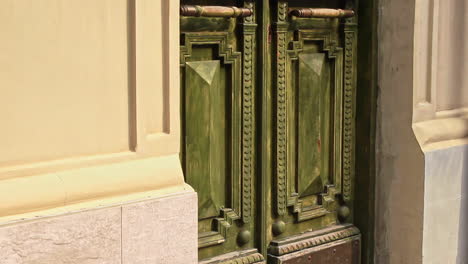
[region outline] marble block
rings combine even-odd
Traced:
[[[0,263],[5,264],[44,264],[48,263],[61,264],[116,264],[121,263],[121,207],[110,208],[90,211],[50,218],[46,218],[2,227],[0,227]]]
[[[47,217],[20,221],[13,223],[0,225],[0,264],[147,264],[176,264],[197,263],[197,194],[192,190],[168,195],[137,200],[127,200],[111,206],[91,209]]]
[[[447,263],[462,264],[468,263],[466,258],[468,249],[468,212],[467,208],[468,178],[468,145],[464,145],[432,151],[425,153],[425,177],[424,220],[423,263],[428,264],[443,264]]]
[[[122,213],[122,245],[123,263],[128,264],[143,264],[166,263],[174,264],[197,263],[197,195],[193,192],[177,197],[171,197],[123,206]]]

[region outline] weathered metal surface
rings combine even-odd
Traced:
[[[361,237],[358,229],[351,225],[340,225],[312,232],[308,232],[303,234],[272,242],[270,246],[268,260],[272,264],[309,264],[313,263],[324,264],[360,264],[360,241]]]
[[[256,55],[255,38],[256,26],[254,16],[248,16],[241,19],[235,19],[229,17],[251,14],[255,7],[254,2],[245,2],[243,9],[235,8],[202,6],[195,9],[201,10],[200,16],[225,16],[223,17],[181,17],[181,41],[180,52],[183,135],[182,140],[181,159],[186,182],[196,190],[198,195],[198,236],[199,259],[205,259],[235,251],[253,248],[255,209],[254,211],[255,131],[255,83]],[[182,6],[183,12],[192,12],[190,6]],[[258,259],[250,257],[246,259]]]
[[[294,16],[306,18],[346,18],[353,17],[356,13],[352,10],[334,9],[320,8],[302,8],[298,9],[294,9],[290,10],[290,14]]]
[[[352,198],[354,134],[354,123],[353,118],[355,90],[355,55],[356,41],[353,17],[342,20],[317,18],[300,18],[288,15],[292,4],[294,8],[311,4],[305,1],[299,3],[287,1],[278,1],[275,5],[275,12],[272,39],[273,55],[275,59],[273,93],[274,122],[273,153],[274,182],[272,190],[275,215],[268,221],[274,236],[280,238],[298,234],[311,229],[316,230],[335,224],[340,221],[353,221],[350,217],[352,208],[348,205]],[[283,221],[286,225],[283,232],[278,232],[274,225],[279,221]],[[351,211],[345,213],[343,205]]]
[[[240,8],[232,6],[233,7],[217,6],[210,6],[188,5],[182,5],[180,8],[180,15],[184,16],[205,17],[245,17],[253,15],[253,10],[248,8]]]
[[[181,74],[183,131],[181,157],[187,182],[195,188],[199,195],[199,258],[205,259],[256,247],[264,254],[267,250],[273,256],[280,257],[316,249],[324,244],[359,236],[359,230],[352,226],[341,226],[336,223],[353,222],[354,152],[354,113],[355,109],[357,29],[352,0],[334,0],[317,3],[304,0],[288,1],[264,1],[262,16],[257,16],[256,1],[241,1],[244,7],[209,6],[215,1],[187,0],[181,7]],[[347,10],[312,8],[317,6],[343,7]],[[311,237],[309,230],[319,230]],[[225,5],[236,5],[233,0]]]
[[[246,250],[229,253],[200,261],[199,264],[236,264],[240,263],[245,264],[266,264],[264,257],[255,249]]]
[[[236,19],[223,18],[217,17],[180,17],[180,28],[187,32],[233,32],[236,27]]]
[[[269,256],[269,263],[274,264],[360,264],[360,237],[331,243],[330,244],[320,248],[310,249],[293,253],[292,254],[280,257]]]
[[[285,255],[310,248],[319,247],[329,243],[357,236],[360,236],[360,231],[354,226],[350,224],[346,224],[342,225],[337,225],[317,230],[318,231],[312,231],[297,235],[288,237],[283,239],[273,240],[270,244],[268,254],[276,256],[281,256]]]

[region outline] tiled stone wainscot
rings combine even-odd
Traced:
[[[197,198],[194,192],[184,193],[110,207],[79,212],[0,226],[0,264],[43,264],[47,263],[64,264],[146,264],[164,263],[171,264],[197,263]]]

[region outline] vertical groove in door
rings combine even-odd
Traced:
[[[261,0],[261,6],[256,10],[262,10],[258,13],[260,17],[256,20],[260,23],[261,34],[258,34],[259,50],[260,58],[258,66],[258,72],[261,73],[262,78],[259,79],[258,91],[259,108],[260,116],[259,125],[262,127],[259,129],[262,140],[258,140],[260,149],[258,157],[259,159],[257,164],[261,164],[259,167],[260,171],[258,179],[259,183],[260,193],[258,201],[258,207],[260,212],[259,223],[260,232],[259,233],[260,237],[258,246],[260,253],[266,257],[269,238],[269,229],[267,220],[270,216],[268,209],[270,206],[267,201],[271,202],[271,132],[272,127],[271,112],[271,66],[270,45],[269,41],[270,37],[270,0]]]

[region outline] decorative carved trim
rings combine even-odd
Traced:
[[[224,243],[226,241],[224,236],[219,233],[219,232],[214,231],[212,232],[207,232],[199,234],[198,239],[198,248],[202,248],[216,245]]]
[[[246,256],[239,258],[231,260],[220,262],[220,264],[236,264],[240,263],[244,264],[265,263],[264,260],[264,256],[259,253],[257,253],[253,255]]]
[[[229,64],[237,63],[241,56],[240,52],[233,51],[232,47],[228,46],[228,33],[223,33],[211,33],[204,35],[199,34],[195,33],[184,33],[184,41],[185,45],[180,47],[181,56],[180,57],[180,66],[185,68],[185,62],[188,60],[186,59],[191,57],[192,51],[192,47],[194,43],[199,44],[214,44],[218,45],[218,50],[219,56],[224,59],[224,63]]]
[[[352,191],[352,180],[354,173],[354,115],[355,88],[356,84],[355,71],[354,73],[356,38],[356,24],[354,23],[354,19],[347,19],[345,25],[345,57],[344,66],[345,70],[344,75],[344,102],[343,111],[344,115],[343,130],[344,130],[343,137],[343,199],[348,202],[351,199]]]
[[[228,229],[234,224],[234,221],[240,219],[240,217],[233,209],[227,208],[229,209],[221,209],[221,217],[215,219],[215,220],[217,224],[217,228],[218,232],[226,238]]]
[[[305,249],[314,247],[347,238],[360,235],[360,232],[358,228],[352,225],[340,225],[317,231],[310,232],[280,240],[272,241],[269,250],[269,254],[272,254],[276,256],[280,256]]]
[[[320,8],[303,8],[299,9],[294,9],[290,11],[290,14],[294,16],[305,18],[344,18],[353,17],[356,13],[352,10],[334,9]]]
[[[287,3],[281,1],[278,5],[278,21],[276,25],[277,51],[277,81],[276,138],[277,210],[278,215],[284,215],[287,206],[293,206],[293,212],[297,213],[298,221],[303,221],[325,215],[330,212],[326,209],[331,202],[335,201],[335,195],[340,194],[342,189],[342,167],[344,167],[347,174],[346,181],[346,198],[350,200],[351,192],[351,184],[353,172],[353,157],[352,152],[354,121],[354,98],[355,82],[353,66],[355,62],[355,39],[354,34],[348,47],[348,56],[351,56],[351,63],[343,68],[343,48],[339,47],[337,38],[326,30],[311,31],[307,30],[297,30],[298,41],[292,41],[292,49],[289,51],[286,37],[288,25],[284,11],[288,9]],[[337,105],[333,111],[339,119],[333,124],[334,130],[340,133],[333,139],[335,143],[334,156],[339,162],[334,164],[335,178],[334,185],[327,186],[326,191],[319,196],[320,206],[303,207],[303,203],[296,194],[290,194],[287,187],[290,183],[288,181],[288,147],[286,138],[288,129],[287,112],[287,78],[288,59],[295,60],[302,49],[304,39],[318,41],[323,41],[323,50],[329,59],[336,59],[335,65],[337,74],[335,83],[337,91],[335,98]],[[347,30],[355,34],[355,27],[354,20],[347,20]],[[342,89],[343,77],[351,78],[351,86]],[[349,152],[344,154],[342,139],[345,138]],[[348,114],[347,119],[342,122],[342,111]],[[341,75],[342,70],[348,71],[348,75]],[[337,24],[331,23],[326,27],[333,27]],[[344,93],[344,101],[341,94]]]
[[[255,99],[254,101],[255,85],[254,79],[255,74],[254,70],[255,50],[255,35],[256,25],[253,16],[244,18],[244,37],[243,50],[244,54],[243,59],[243,76],[242,119],[242,193],[243,197],[242,208],[242,218],[244,223],[247,223],[251,221],[252,211],[252,198],[254,159],[254,138],[255,132],[254,115]],[[253,2],[246,2],[246,7],[253,10],[254,6]]]
[[[303,250],[280,256],[268,254],[268,264],[291,264],[328,263],[351,264],[361,264],[361,238],[359,235],[336,241],[316,247],[307,248]]]
[[[180,8],[180,15],[183,16],[207,17],[245,17],[253,15],[253,10],[248,8],[240,8],[232,6],[233,7],[217,6],[210,6],[188,5],[182,5]]]
[[[185,64],[192,55],[192,45],[207,45],[214,44],[218,46],[218,55],[222,58],[223,64],[232,64],[233,76],[241,76],[242,53],[233,50],[229,44],[228,33],[208,33],[204,34],[196,33],[184,33],[184,46],[180,47],[181,56],[180,57],[180,66],[185,68]],[[214,219],[216,226],[216,231],[200,234],[198,241],[198,247],[201,248],[224,243],[228,233],[228,229],[234,225],[234,221],[241,219],[241,210],[245,207],[242,200],[245,196],[241,197],[238,193],[233,193],[231,200],[232,200],[231,208],[225,208],[220,211],[220,216]],[[241,170],[242,162],[244,159],[244,153],[238,148],[233,148],[232,153],[231,168],[231,175],[235,177],[232,181],[233,185],[238,186],[234,189],[240,189],[241,179],[239,179]],[[233,105],[240,105],[242,96],[242,85],[239,78],[233,78],[233,88],[235,92],[233,100]],[[236,146],[242,143],[241,128],[233,124],[232,137],[232,144]],[[242,110],[233,111],[233,120],[241,120]],[[249,209],[248,205],[245,209]]]
[[[245,8],[251,10],[251,15],[249,16],[244,17],[244,25],[247,24],[254,24],[255,22],[255,4],[252,2],[245,2],[244,7]]]
[[[287,15],[288,13],[288,6],[287,2],[279,2],[278,5],[278,22],[286,22]]]
[[[299,30],[298,33],[299,37],[299,41],[295,41],[293,46],[294,56],[297,56],[300,51],[302,51],[303,44],[303,40],[307,40],[322,41],[323,43],[323,51],[325,51],[329,59],[333,59],[337,58],[337,55],[341,54],[342,48],[337,45],[337,41],[334,37],[329,34],[322,34],[314,32],[303,30]]]
[[[303,206],[303,201],[298,198],[297,194],[291,198],[293,207],[293,212],[297,214],[297,221],[299,222],[308,220],[323,216],[331,212],[327,209],[335,200],[335,196],[340,192],[332,185],[327,185],[324,192],[318,195],[319,199],[319,205],[315,206]]]
[[[223,255],[208,259],[200,261],[199,264],[240,264],[238,263],[247,264],[265,264],[265,260],[262,254],[258,253],[257,249],[247,249],[249,250],[239,251],[228,253]]]
[[[292,48],[287,51],[287,68],[291,67],[291,61],[297,60],[300,53],[303,51],[304,41],[318,41],[323,43],[322,48],[328,59],[335,60],[335,70],[336,74],[335,78],[338,83],[342,82],[341,73],[341,62],[343,58],[343,49],[337,46],[337,41],[332,35],[327,32],[314,32],[306,30],[298,30],[297,35],[297,40],[292,42]],[[315,206],[303,206],[304,202],[299,197],[297,193],[291,193],[287,190],[287,206],[293,206],[293,211],[297,216],[297,221],[300,222],[324,216],[332,211],[328,209],[335,200],[335,196],[341,192],[341,173],[335,173],[335,180],[334,185],[326,185],[324,192],[318,195],[318,204]],[[342,148],[341,150],[341,142],[333,151],[338,157],[334,170],[337,171],[342,167],[337,163],[341,162]],[[342,133],[340,121],[337,123],[333,123],[333,130]],[[335,85],[337,90],[336,95],[341,94],[342,85]],[[342,104],[340,100],[336,102],[336,107],[341,108]],[[290,179],[286,176],[287,184],[295,184],[290,182]],[[341,140],[341,136],[339,136],[337,140]],[[336,117],[341,119],[341,115]],[[335,100],[335,98],[330,99]]]
[[[286,194],[287,187],[286,185],[287,165],[287,126],[286,77],[286,63],[287,45],[286,40],[287,30],[286,32],[287,25],[286,20],[288,7],[286,2],[278,2],[278,21],[276,30],[277,46],[277,107],[276,120],[277,124],[276,131],[276,163],[277,185],[277,211],[278,215],[284,215],[286,211],[287,192]]]

